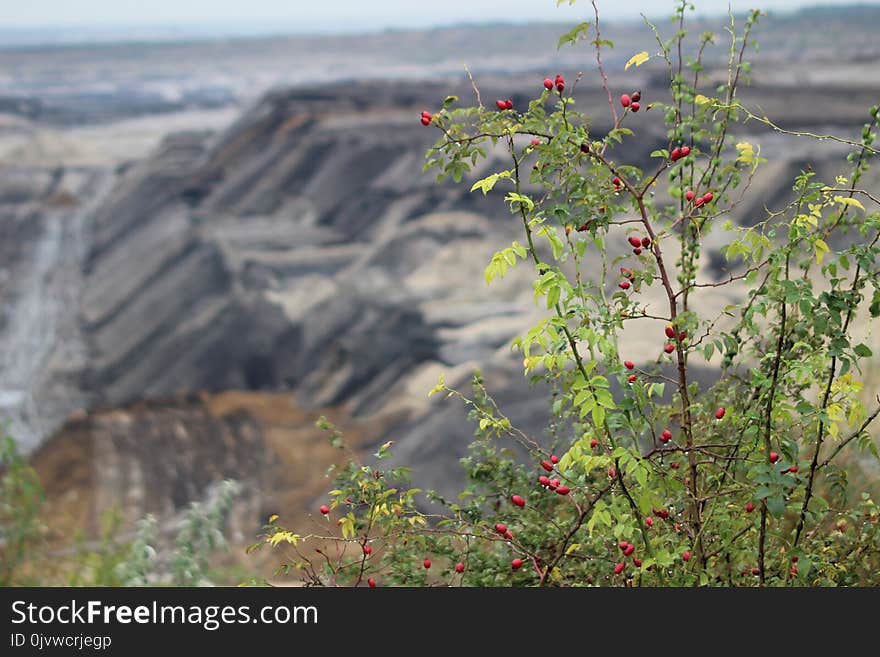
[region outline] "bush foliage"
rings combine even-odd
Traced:
[[[422,123],[440,131],[425,166],[460,183],[477,163],[503,148],[508,164],[473,184],[471,191],[502,195],[516,221],[522,223],[522,238],[498,251],[485,268],[489,285],[513,267],[533,268],[535,301],[547,307],[547,317],[514,341],[527,377],[553,389],[548,442],[522,432],[504,415],[476,373],[471,395],[439,383],[434,390],[469,406],[477,437],[463,463],[469,484],[455,501],[410,487],[405,469],[382,469],[392,444],[385,443],[367,464],[353,458],[335,471],[325,529],[302,537],[270,519],[260,543],[286,547],[283,573],[297,573],[310,585],[420,585],[511,586],[863,585],[880,583],[880,529],[877,506],[867,494],[850,495],[841,456],[855,449],[878,455],[867,429],[878,413],[877,401],[865,403],[861,375],[871,350],[853,335],[859,315],[880,316],[878,197],[860,185],[877,151],[878,107],[868,108],[860,140],[788,131],[740,103],[736,90],[749,80],[748,54],[760,11],[730,21],[727,35],[688,34],[687,1],[677,6],[668,38],[654,25],[656,54],[636,53],[626,68],[657,60],[668,70],[668,98],[613,95],[601,59],[612,45],[600,32],[599,14],[561,37],[560,47],[587,45],[594,50],[613,128],[603,134],[591,130],[592,118],[577,111],[572,91],[581,78],[536,80],[534,98],[521,108],[504,98],[484,104],[476,83],[474,106],[449,96],[437,113],[422,112]],[[835,180],[821,180],[808,166],[791,182],[792,200],[744,227],[732,223],[728,214],[750,197],[750,184],[765,164],[758,145],[735,139],[731,128],[749,120],[796,139],[833,139],[847,146],[850,155]],[[653,153],[645,171],[621,158],[646,121],[664,122],[668,142]],[[650,362],[632,363],[620,335],[631,323],[657,337],[657,357]],[[728,274],[713,280],[701,265],[706,237],[721,232]],[[728,79],[718,86],[703,81],[704,56],[718,41],[728,54]],[[728,286],[744,299],[712,315],[699,301]],[[714,384],[701,386],[693,380],[692,367],[701,364],[718,372]],[[529,458],[517,457],[512,444],[524,448]]]

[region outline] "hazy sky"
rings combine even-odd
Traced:
[[[225,25],[237,23],[297,32],[370,30],[391,27],[421,27],[459,22],[481,22],[492,20],[522,21],[535,19],[568,21],[583,16],[590,8],[588,0],[578,0],[573,7],[556,8],[556,0],[194,0],[1,0],[0,28],[66,26],[88,26]],[[702,14],[724,12],[731,3],[735,11],[744,11],[755,6],[765,9],[788,9],[817,4],[853,4],[852,0],[699,0],[693,0]],[[643,12],[656,16],[668,14],[674,0],[603,0],[599,0],[600,12],[609,18],[634,17]],[[880,5],[880,0],[869,0],[861,4]]]

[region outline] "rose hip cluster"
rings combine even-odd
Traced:
[[[504,523],[497,523],[495,526],[495,531],[507,540],[513,540],[513,535]],[[522,567],[524,561],[520,558],[514,558],[511,562],[511,568],[515,571]],[[525,505],[523,501],[522,507]],[[513,497],[519,497],[518,495]],[[518,503],[517,506],[520,506]]]
[[[688,190],[685,195],[686,200],[689,202],[693,202],[694,207],[697,208],[709,203],[714,199],[714,194],[710,191],[711,192],[706,192],[703,196],[695,198],[696,196],[692,190]]]
[[[547,90],[551,90],[555,87],[558,93],[562,93],[565,88],[565,82],[563,76],[559,75],[556,75],[555,79],[545,78],[543,81],[543,85]]]
[[[640,109],[641,92],[637,91],[631,95],[623,94],[620,99],[621,104],[624,108],[628,108],[630,112],[637,113]]]
[[[678,160],[688,156],[692,149],[688,146],[684,146],[682,147],[676,147],[671,151],[670,156],[670,160],[674,162]]]

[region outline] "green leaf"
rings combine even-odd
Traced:
[[[872,356],[872,350],[865,344],[861,343],[854,348],[854,351],[857,356],[865,358],[868,358]]]
[[[774,517],[781,518],[785,510],[785,499],[780,495],[768,497],[766,501],[767,508]]]
[[[577,25],[571,30],[560,37],[557,45],[557,49],[560,49],[563,45],[576,43],[579,39],[583,39],[587,37],[591,23],[587,22],[582,22]]]
[[[474,183],[470,190],[472,192],[479,189],[483,192],[484,196],[493,188],[499,179],[510,178],[512,172],[508,171],[503,171],[501,172],[495,173]]]

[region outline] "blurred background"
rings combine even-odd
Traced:
[[[317,526],[328,466],[340,456],[314,422],[322,415],[337,425],[354,451],[367,455],[389,438],[397,442],[395,462],[412,467],[416,484],[454,494],[463,483],[459,463],[474,432],[460,405],[425,396],[442,372],[451,385],[463,388],[476,367],[513,421],[537,437],[545,429],[548,391],[529,387],[509,342],[544,315],[532,299],[531,270],[522,267],[488,289],[482,271],[494,251],[519,235],[499,197],[468,194],[469,184],[436,186],[433,172],[421,173],[425,152],[439,134],[419,124],[420,110],[435,110],[449,93],[474,101],[464,66],[472,72],[486,101],[510,97],[520,107],[540,94],[543,77],[584,75],[574,91],[580,109],[593,115],[597,135],[611,124],[592,49],[587,43],[556,50],[559,36],[594,13],[584,0],[557,8],[555,0],[316,2],[269,0],[33,0],[4,7],[0,20],[0,416],[11,439],[4,448],[7,481],[1,506],[0,583],[235,583],[270,574],[278,556],[244,555],[270,513],[303,532]],[[755,35],[762,48],[747,55],[754,68],[742,101],[787,128],[857,138],[869,106],[880,99],[880,5],[768,0],[748,4],[735,0],[731,9],[738,18],[754,4],[767,11]],[[665,98],[666,69],[655,61],[623,72],[633,53],[658,49],[642,12],[668,37],[673,3],[599,2],[603,36],[615,44],[603,54],[613,92],[640,90],[646,102]],[[845,146],[779,136],[747,123],[734,133],[759,145],[769,162],[732,220],[746,226],[786,201],[794,176],[809,163],[827,180],[847,171]],[[703,78],[711,96],[712,80],[727,79],[728,2],[697,0],[690,30],[717,34]],[[640,140],[625,153],[632,164],[645,164],[652,149],[667,146],[662,116],[640,115]],[[654,359],[657,345],[634,333],[627,341],[633,361]],[[710,313],[738,300],[736,289],[704,294],[701,307]],[[718,274],[723,261],[711,240],[703,262],[706,275]],[[876,359],[865,373],[867,399],[880,387]],[[856,462],[856,475],[869,487],[877,472]],[[877,354],[880,339],[866,326],[858,328]],[[877,188],[876,166],[863,185]],[[472,176],[495,165],[491,157]],[[708,365],[697,377],[712,381]]]

